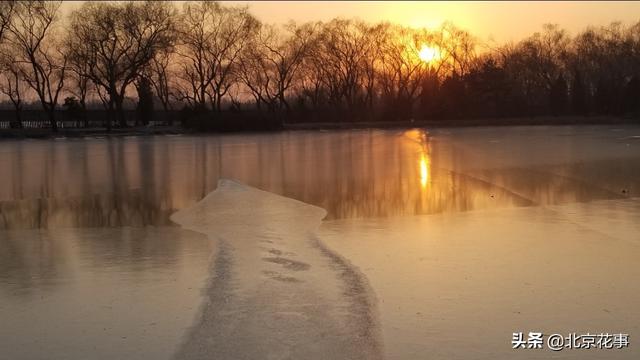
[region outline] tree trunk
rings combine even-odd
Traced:
[[[173,113],[171,113],[170,114],[169,109],[170,111],[168,103],[164,103],[163,101],[163,106],[165,117],[166,121],[167,119],[168,126],[173,126]]]
[[[57,123],[55,117],[55,109],[51,108],[53,109],[48,109],[46,110],[52,130],[54,133],[58,131],[58,128]]]
[[[290,113],[290,106],[288,102],[287,102],[283,92],[282,91],[279,95],[280,101],[283,107],[287,114],[288,116]]]
[[[18,110],[16,115],[17,121],[17,127],[18,129],[22,129],[24,128],[22,120],[21,111],[22,110]]]
[[[121,128],[125,128],[128,126],[127,124],[122,105],[123,99],[119,98],[118,97],[115,101],[117,115],[118,117],[118,121]]]
[[[221,112],[221,96],[218,94],[216,94],[215,103],[215,111],[217,112]]]
[[[87,111],[85,101],[83,98],[80,102],[82,115],[81,115],[84,127],[84,128],[88,128],[89,124],[88,123]]]
[[[107,112],[106,126],[107,132],[110,132],[111,130],[113,114],[114,113],[113,108],[113,100],[109,100]]]
[[[17,110],[16,112],[17,128],[19,129],[23,129],[23,125],[21,113],[21,110]]]
[[[21,105],[15,105],[15,122],[10,125],[11,128],[22,129],[23,129],[23,126],[21,114]]]

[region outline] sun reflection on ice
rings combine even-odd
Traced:
[[[424,152],[422,152],[420,158],[420,181],[422,188],[426,188],[429,178],[429,163],[427,157]]]
[[[420,184],[422,189],[426,189],[429,183],[430,179],[431,165],[428,136],[426,132],[422,130],[416,129],[412,129],[404,133],[405,136],[415,142],[419,147],[419,158],[418,165]]]

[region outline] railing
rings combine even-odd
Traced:
[[[45,113],[39,110],[23,110],[20,117],[21,119],[20,124],[18,124],[16,112],[12,110],[0,110],[0,129],[24,128],[25,129],[47,129],[51,128],[51,124]],[[64,111],[60,111],[56,112],[56,122],[59,129],[106,128],[107,115],[107,111],[97,110],[88,110],[86,113],[86,120],[77,116],[72,116]],[[154,116],[154,120],[150,121],[148,126],[164,126],[169,124],[171,119],[175,123],[180,123],[176,112],[155,111]],[[136,113],[132,109],[124,113],[127,126],[132,126],[141,125],[136,120]],[[112,127],[118,127],[120,122],[113,120]]]

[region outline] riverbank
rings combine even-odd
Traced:
[[[640,124],[640,119],[625,117],[595,116],[542,116],[540,117],[493,118],[463,119],[451,119],[416,121],[337,122],[284,123],[280,129],[246,129],[223,132],[242,133],[251,133],[284,130],[318,130],[341,129],[392,128],[438,128],[461,127],[502,126],[528,126],[581,125]],[[60,129],[56,133],[47,128],[25,129],[0,129],[0,139],[19,139],[28,138],[32,139],[63,138],[102,137],[193,134],[220,132],[223,131],[200,131],[179,126],[138,126],[140,127],[114,128],[109,131],[103,128],[74,128]]]
[[[159,126],[155,127],[142,127],[114,128],[109,131],[103,128],[81,128],[59,129],[58,132],[53,132],[49,129],[45,128],[31,129],[0,129],[0,140],[5,139],[16,139],[29,138],[33,139],[64,138],[99,137],[134,136],[157,135],[163,135],[191,133],[191,131],[178,126]]]

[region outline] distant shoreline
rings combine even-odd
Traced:
[[[55,133],[48,129],[0,129],[0,139],[40,139],[63,138],[104,137],[167,135],[179,135],[186,134],[191,135],[206,134],[253,133],[274,132],[286,130],[329,130],[368,129],[415,128],[419,127],[430,128],[501,126],[550,126],[573,125],[640,125],[640,119],[634,118],[603,116],[562,116],[558,117],[546,116],[534,117],[458,119],[415,121],[357,122],[319,122],[283,124],[281,129],[265,130],[253,129],[230,131],[200,131],[189,129],[179,126],[166,126],[115,128],[109,131],[103,128],[84,128],[62,129]]]
[[[548,116],[541,116],[538,117],[488,118],[466,119],[452,119],[413,121],[365,122],[340,122],[312,123],[285,124],[283,129],[290,130],[308,130],[341,129],[384,128],[404,128],[427,127],[433,128],[462,127],[503,126],[543,126],[547,125],[551,126],[558,125],[607,125],[611,124],[640,125],[640,119],[636,118],[615,117],[607,116],[562,116],[558,117]]]

